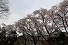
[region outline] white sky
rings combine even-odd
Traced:
[[[0,21],[3,22],[6,24],[12,24],[18,20],[25,17],[26,15],[32,13],[34,10],[42,8],[49,9],[54,5],[55,5],[63,1],[64,0],[9,0],[9,4],[10,12],[9,18],[6,20]]]

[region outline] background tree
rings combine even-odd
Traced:
[[[2,19],[6,17],[9,13],[8,1],[9,0],[0,0],[0,18]]]
[[[0,19],[3,19],[7,17],[9,13],[8,2],[8,0],[0,0]],[[4,27],[0,27],[0,45],[5,45],[6,44],[7,45],[8,43],[6,37],[6,31]]]

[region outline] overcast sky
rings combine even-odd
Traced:
[[[59,3],[63,1],[61,0],[9,0],[9,6],[10,14],[8,19],[6,20],[1,21],[4,22],[6,24],[12,24],[18,20],[25,17],[26,15],[32,13],[34,10],[42,8],[49,9],[54,5],[58,4]]]

